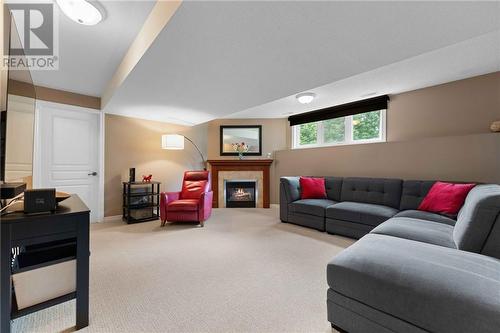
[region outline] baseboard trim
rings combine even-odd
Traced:
[[[103,220],[102,222],[101,220],[101,223],[106,222],[110,222],[120,220],[122,217],[122,215],[114,215],[112,216],[105,216]]]

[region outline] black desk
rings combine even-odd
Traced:
[[[0,333],[10,333],[10,320],[72,299],[76,297],[76,328],[79,329],[88,326],[89,286],[89,233],[90,211],[77,195],[73,195],[61,203],[54,214],[26,215],[22,213],[13,213],[0,217],[1,230],[0,235],[0,295],[1,299],[0,308]],[[30,245],[66,239],[76,237],[76,292],[21,310],[12,309],[11,278],[11,249],[14,247]]]

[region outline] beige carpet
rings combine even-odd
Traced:
[[[326,264],[337,253],[351,244],[352,240],[280,222],[278,218],[278,211],[275,207],[271,209],[216,209],[204,228],[183,224],[169,225],[161,229],[158,221],[132,225],[127,225],[120,221],[92,225],[91,232],[90,326],[81,332],[332,332],[326,318]],[[13,321],[13,332],[73,332],[75,304],[71,301]]]

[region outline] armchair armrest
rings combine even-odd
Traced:
[[[208,191],[201,194],[200,198],[199,213],[198,211],[199,221],[202,226],[203,222],[209,218],[211,214],[213,201],[213,193],[212,191]]]
[[[166,199],[165,200],[166,205],[167,204],[175,200],[179,200],[181,192],[162,192],[161,194],[162,198]]]
[[[160,218],[162,222],[162,226],[165,222],[167,217],[167,204],[171,202],[179,199],[180,197],[180,192],[161,192],[160,195]]]

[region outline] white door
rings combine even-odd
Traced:
[[[83,111],[77,111],[75,107],[61,105],[57,107],[43,105],[39,107],[38,116],[39,125],[38,129],[39,143],[39,159],[40,169],[38,186],[44,188],[55,188],[60,191],[77,194],[91,210],[91,221],[95,222],[98,218],[99,198],[99,177],[102,177],[99,173],[99,138],[100,114],[93,112]]]

